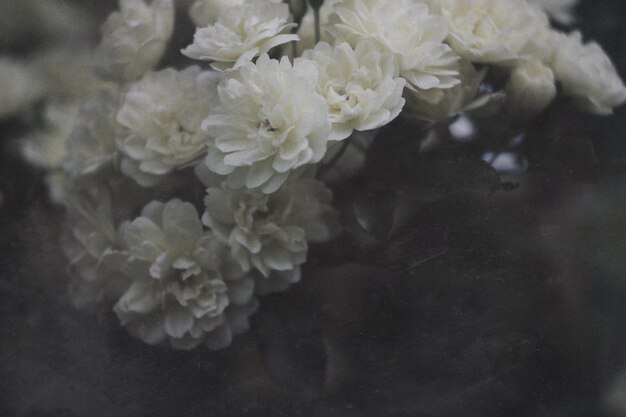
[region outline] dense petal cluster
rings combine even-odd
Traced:
[[[524,48],[535,35],[548,26],[548,20],[545,14],[538,9],[529,6],[525,1],[513,0],[433,0],[435,10],[442,16],[449,31],[447,41],[456,53],[472,62],[488,64],[509,65],[522,58]]]
[[[100,71],[108,77],[126,81],[139,79],[146,72],[155,68],[162,56],[173,32],[174,20],[174,7],[173,0],[152,0],[151,4],[143,0],[119,0],[120,10],[112,13],[102,27],[102,41],[98,49],[100,56]]]
[[[295,61],[293,66],[285,56],[279,61],[262,54],[255,64],[245,63],[238,72],[229,73],[221,82],[218,88],[220,103],[203,122],[202,126],[209,136],[209,151],[206,162],[210,170],[222,175],[228,175],[229,184],[236,188],[258,189],[265,193],[274,192],[283,184],[293,170],[307,164],[319,162],[325,154],[330,130],[326,100],[317,92],[318,70],[313,62],[302,58]]]
[[[131,222],[123,223],[120,229],[121,237],[128,251],[128,258],[124,270],[133,282],[116,304],[114,309],[123,324],[134,334],[149,344],[158,344],[167,340],[175,347],[189,349],[208,339],[215,345],[222,345],[223,332],[230,332],[221,328],[229,325],[224,313],[232,300],[240,307],[245,307],[252,301],[253,281],[234,268],[222,265],[228,260],[224,249],[209,232],[205,232],[193,205],[175,199],[165,204],[157,202],[149,203],[143,210],[141,216]]]
[[[206,135],[200,128],[202,120],[216,104],[216,86],[220,76],[212,72],[203,72],[197,67],[191,67],[181,71],[170,69],[149,73],[141,80],[131,86],[117,115],[117,121],[123,128],[118,140],[119,149],[123,155],[122,170],[143,186],[154,186],[166,175],[175,169],[184,167],[202,157],[206,152]]]
[[[191,58],[212,61],[211,66],[216,70],[236,69],[260,55],[266,53],[272,48],[299,39],[296,34],[284,33],[296,26],[290,22],[289,7],[285,4],[274,4],[265,0],[252,0],[241,5],[228,8],[219,15],[215,24],[197,29],[192,44],[182,51]]]
[[[233,256],[245,271],[256,269],[266,278],[271,276],[272,271],[279,272],[273,278],[281,281],[280,274],[286,275],[294,281],[293,274],[299,274],[298,268],[306,259],[308,241],[321,242],[329,240],[338,230],[335,211],[331,205],[332,194],[323,184],[311,178],[306,177],[291,180],[270,196],[250,190],[233,190],[223,184],[221,188],[209,188],[205,200],[206,210],[203,216],[203,222],[213,230],[217,239],[230,247]]]
[[[345,40],[354,46],[361,39],[367,39],[382,49],[394,53],[400,67],[400,75],[406,79],[411,87],[421,90],[428,90],[436,88],[450,88],[459,83],[455,62],[458,58],[444,42],[448,34],[447,28],[443,23],[441,17],[432,15],[427,4],[410,0],[401,0],[394,3],[393,7],[389,7],[389,3],[382,0],[346,0],[335,5],[335,12],[329,19],[328,31],[338,40]]]
[[[363,40],[357,43],[354,49],[347,43],[342,43],[333,47],[326,43],[319,43],[314,49],[305,51],[303,56],[315,62],[319,69],[318,92],[326,98],[332,130],[330,140],[343,140],[351,135],[353,130],[370,130],[383,126],[398,116],[404,104],[402,94],[406,81],[399,77],[399,67],[392,53],[377,50],[370,42]]]

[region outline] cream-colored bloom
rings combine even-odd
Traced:
[[[539,32],[547,27],[549,23],[545,13],[521,0],[433,0],[434,6],[445,20],[449,30],[448,42],[457,53],[471,62],[504,65],[509,65],[520,59],[523,50],[529,41]]]
[[[123,154],[122,169],[125,174],[131,176],[140,184],[147,187],[155,185],[162,180],[164,176],[176,169],[185,167],[203,156],[206,152],[206,135],[200,128],[202,120],[217,102],[216,86],[220,75],[210,71],[202,71],[196,66],[178,71],[169,68],[158,72],[149,73],[141,80],[131,86],[117,115],[117,120],[124,129],[118,141],[119,150]]]
[[[284,33],[296,26],[289,22],[290,16],[287,4],[274,4],[265,0],[252,0],[239,6],[229,8],[219,15],[216,23],[196,30],[193,43],[181,52],[194,59],[212,61],[211,66],[217,70],[237,69],[254,58],[267,52],[274,47],[292,41],[299,40],[296,34]]]
[[[550,15],[557,22],[564,24],[570,24],[574,22],[573,10],[578,3],[578,0],[528,0],[528,2],[540,8]]]
[[[122,244],[116,231],[113,216],[113,206],[111,196],[105,187],[99,185],[94,187],[84,188],[73,187],[64,197],[68,212],[67,219],[61,241],[61,246],[69,262],[69,271],[72,278],[70,285],[70,297],[73,304],[79,308],[92,308],[105,298],[116,299],[124,293],[130,284],[129,279],[122,273],[121,268],[125,259],[122,249]]]
[[[124,223],[120,228],[121,237],[128,250],[128,260],[124,271],[133,282],[114,307],[122,324],[137,337],[150,344],[157,344],[167,341],[177,348],[190,349],[203,342],[210,333],[225,324],[224,311],[231,302],[242,307],[250,302],[253,291],[253,280],[247,277],[235,266],[226,265],[229,258],[225,248],[217,242],[210,232],[205,232],[193,205],[175,199],[166,203],[153,202],[147,205],[140,216],[131,222]]]
[[[34,165],[50,170],[59,169],[67,156],[66,141],[76,123],[79,107],[77,103],[53,102],[46,106],[44,113],[44,127],[29,134],[22,141],[22,152],[25,158]]]
[[[582,109],[594,113],[604,115],[612,114],[614,108],[626,102],[626,89],[613,64],[600,45],[594,42],[583,44],[580,32],[575,32],[569,35],[559,35],[558,42],[552,65],[556,79],[560,82],[563,87],[564,94],[573,97]]]
[[[189,14],[194,24],[198,27],[204,27],[210,25],[214,25],[218,19],[220,15],[230,8],[244,4],[245,0],[196,0],[191,6],[189,10]],[[265,0],[266,2],[278,4],[278,3],[282,3],[282,0]]]
[[[441,17],[431,14],[426,4],[410,0],[393,1],[393,5],[383,0],[346,0],[335,5],[335,11],[330,20],[327,30],[339,41],[345,40],[353,46],[361,39],[367,39],[383,50],[389,51],[395,55],[400,67],[400,75],[408,81],[410,87],[420,90],[429,90],[435,88],[450,88],[459,83],[455,62],[458,58],[444,42],[448,34],[447,29]]]
[[[271,59],[264,53],[255,64],[245,63],[238,72],[229,72],[218,88],[220,104],[201,125],[209,135],[209,151],[206,162],[211,171],[228,176],[229,185],[236,188],[244,187],[270,193],[279,188],[293,170],[307,164],[319,162],[325,154],[330,127],[326,101],[317,91],[318,70],[313,62],[300,58],[292,65],[285,56],[279,61]]]
[[[66,144],[68,157],[63,165],[65,170],[72,176],[88,175],[96,172],[104,166],[113,162],[117,151],[116,141],[120,134],[121,128],[116,119],[120,104],[120,93],[116,90],[102,90],[80,108],[75,126],[68,138]]]
[[[189,15],[196,27],[202,27],[212,25],[214,25],[221,14],[231,7],[239,6],[243,4],[245,0],[196,0],[189,9]]]
[[[322,183],[310,178],[300,178],[286,183],[273,194],[266,195],[250,190],[231,190],[224,183],[221,188],[209,188],[205,201],[206,209],[202,219],[220,241],[230,246],[233,258],[237,260],[245,271],[254,268],[265,277],[269,277],[272,271],[278,271],[284,274],[299,273],[296,268],[305,261],[308,247],[307,242],[322,242],[328,240],[337,233],[336,214],[331,204],[332,194]]]
[[[16,114],[27,109],[43,96],[46,90],[46,86],[33,70],[21,62],[7,57],[0,57],[0,119],[2,119]]]
[[[399,67],[393,54],[386,51],[379,51],[370,41],[359,41],[354,49],[347,43],[342,43],[333,47],[327,43],[319,43],[314,49],[305,51],[303,56],[315,62],[319,69],[318,90],[328,103],[331,132],[330,140],[341,140],[347,138],[355,130],[363,131],[378,128],[392,121],[400,112],[404,104],[402,94],[406,81],[399,77]]]
[[[478,91],[479,86],[484,77],[486,70],[476,71],[472,64],[462,58],[458,63],[459,77],[461,83],[449,89],[436,89],[430,90],[429,94],[417,94],[409,89],[405,89],[406,106],[403,114],[409,117],[430,122],[440,122],[455,116],[464,111],[467,106],[470,106]]]
[[[521,63],[515,66],[512,71],[506,87],[507,100],[509,111],[518,117],[525,118],[532,116],[541,112],[550,104],[556,95],[556,90],[554,74],[551,69],[543,64],[538,60],[533,59]]]
[[[101,72],[108,77],[117,80],[130,81],[138,79],[147,72],[155,68],[162,56],[172,34],[174,22],[174,5],[172,0],[154,0],[149,3],[144,0],[119,0],[120,10],[113,12],[102,26],[102,41],[98,48],[100,59],[99,63]]]

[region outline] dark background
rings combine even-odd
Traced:
[[[264,298],[250,330],[225,350],[214,352],[201,348],[188,353],[147,346],[128,335],[108,308],[79,311],[70,306],[66,291],[65,260],[57,242],[63,213],[48,202],[42,173],[19,159],[15,140],[32,126],[19,119],[0,122],[0,416],[21,417],[337,416],[626,417],[626,106],[607,119],[577,113],[565,100],[557,100],[543,116],[524,127],[526,139],[521,149],[530,166],[523,177],[505,177],[506,187],[474,156],[498,146],[504,138],[482,137],[463,147],[446,147],[428,158],[413,154],[420,139],[411,127],[396,122],[379,135],[364,174],[346,184],[335,184],[335,192],[349,230],[336,242],[312,250],[302,282],[287,292]],[[585,36],[599,41],[626,77],[626,3],[622,0],[589,0],[578,7],[579,25]],[[2,43],[0,51],[17,55],[31,53],[47,41],[32,32],[15,44]],[[406,222],[392,231],[393,213],[408,200],[413,201]],[[97,20],[105,18],[112,2],[83,2]],[[361,231],[350,222],[364,216],[371,227]],[[185,39],[174,40],[173,51],[185,44]],[[426,192],[438,198],[421,199]]]

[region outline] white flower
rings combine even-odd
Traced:
[[[507,101],[509,106],[509,111],[518,117],[525,118],[539,113],[545,109],[552,101],[556,95],[556,89],[554,75],[551,69],[543,64],[538,60],[533,59],[521,63],[514,67],[510,75],[506,88]]]
[[[298,35],[285,33],[296,25],[289,22],[290,18],[288,4],[274,4],[264,0],[253,0],[242,5],[229,8],[220,15],[215,24],[196,30],[193,43],[181,52],[194,59],[214,61],[210,64],[215,70],[237,69],[257,56],[267,52],[274,47],[285,43],[298,40]]]
[[[44,113],[44,119],[45,123],[44,127],[29,134],[22,141],[22,154],[28,161],[37,166],[50,170],[59,169],[67,156],[66,141],[76,122],[79,108],[77,103],[52,102],[46,106]]]
[[[43,96],[46,90],[46,86],[33,70],[19,61],[6,57],[0,57],[0,119],[8,117],[27,109]]]
[[[402,93],[406,81],[399,77],[399,68],[393,54],[385,51],[379,52],[373,44],[368,41],[358,41],[354,50],[348,43],[342,43],[333,47],[324,42],[318,44],[314,49],[305,51],[303,57],[310,59],[316,63],[319,69],[318,91],[325,97],[329,108],[329,118],[332,130],[329,140],[339,140],[347,138],[355,130],[371,130],[382,126],[393,120],[400,112],[404,104]]]
[[[224,309],[231,303],[243,307],[250,302],[253,291],[253,280],[243,275],[236,265],[228,265],[228,254],[223,246],[217,242],[210,232],[204,232],[194,206],[176,199],[165,204],[156,202],[148,204],[137,219],[123,224],[120,228],[121,237],[128,249],[128,261],[125,272],[133,282],[117,303],[114,308],[122,324],[148,344],[158,344],[168,340],[176,348],[190,349],[203,342],[207,336],[225,323]]]
[[[215,24],[219,16],[229,8],[239,6],[243,4],[245,0],[196,0],[189,9],[189,16],[196,27],[202,27]]]
[[[526,45],[536,34],[549,25],[547,17],[542,11],[529,5],[524,0],[433,0],[446,23],[449,30],[448,42],[457,53],[471,62],[504,65],[510,65],[522,57],[521,53]]]
[[[395,55],[400,67],[400,75],[408,81],[410,87],[421,90],[428,90],[434,88],[450,88],[459,83],[457,71],[454,64],[458,57],[452,52],[449,46],[443,43],[448,33],[442,18],[431,14],[426,4],[409,0],[394,1],[393,5],[383,0],[346,0],[335,5],[335,13],[331,16],[327,30],[340,41],[344,40],[355,46],[359,39],[367,39],[382,49],[390,51]]]
[[[189,15],[196,27],[202,27],[215,24],[221,14],[225,12],[227,9],[244,4],[245,0],[196,0],[189,9]],[[264,0],[264,1],[277,4],[282,2],[282,0]]]
[[[612,114],[614,108],[626,102],[626,89],[613,64],[600,45],[594,42],[583,44],[580,32],[575,32],[569,35],[560,35],[552,65],[556,79],[560,82],[566,95],[574,97],[581,108],[590,112],[603,115]]]
[[[268,194],[279,188],[293,170],[304,165],[319,162],[325,154],[330,127],[326,100],[316,91],[318,71],[313,62],[300,58],[292,65],[285,56],[279,61],[271,59],[264,53],[255,64],[245,63],[239,71],[229,73],[218,87],[220,104],[201,125],[210,134],[209,151],[206,162],[210,170],[221,175],[229,175],[228,180],[232,187],[244,187],[258,189]]]
[[[470,106],[478,91],[479,86],[484,77],[486,70],[476,71],[472,64],[462,58],[458,63],[459,77],[461,83],[449,89],[434,89],[429,91],[429,94],[415,94],[415,92],[408,89],[404,90],[406,101],[404,113],[408,117],[431,122],[440,122],[450,118],[464,111],[466,107]]]
[[[130,81],[138,79],[145,73],[155,68],[162,56],[173,31],[174,19],[174,6],[172,0],[154,0],[148,4],[145,0],[119,0],[120,10],[113,12],[102,26],[102,41],[98,48],[100,56],[100,71],[109,78]]]
[[[85,175],[94,173],[113,161],[117,150],[116,141],[120,133],[121,128],[115,119],[120,105],[120,93],[116,90],[103,90],[98,93],[80,109],[75,126],[66,143],[68,157],[63,165],[65,170],[73,176]]]
[[[121,270],[125,257],[121,251],[122,247],[121,242],[116,231],[112,212],[113,208],[110,193],[102,186],[85,188],[73,188],[65,196],[65,201],[68,212],[67,220],[61,241],[61,246],[69,261],[69,269],[72,279],[70,286],[70,297],[73,304],[79,308],[89,308],[106,298],[115,299],[122,295],[131,283]]]
[[[556,21],[563,24],[572,24],[574,21],[573,10],[578,3],[578,0],[528,0],[528,2],[540,8],[550,15]]]
[[[217,102],[216,87],[220,75],[214,72],[202,71],[194,66],[179,72],[169,68],[161,71],[147,74],[143,79],[131,86],[117,115],[117,121],[125,128],[118,142],[119,149],[123,154],[122,169],[125,174],[131,176],[140,184],[147,187],[155,185],[174,169],[182,168],[192,163],[206,153],[206,135],[200,128],[202,120]]]
[[[305,261],[308,247],[306,242],[321,242],[329,240],[337,233],[336,214],[331,204],[332,194],[323,184],[313,179],[301,178],[287,182],[273,194],[266,195],[250,190],[231,190],[224,183],[221,188],[208,188],[205,201],[206,209],[202,219],[220,241],[230,246],[233,258],[237,260],[245,271],[254,268],[266,277],[273,271],[289,274],[299,273],[298,266]]]

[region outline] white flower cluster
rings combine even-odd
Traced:
[[[120,0],[120,8],[105,21],[94,67],[84,79],[102,77],[62,106],[51,106],[45,116],[52,131],[28,140],[24,150],[31,160],[54,174],[55,196],[67,206],[68,222],[63,243],[70,261],[74,303],[88,307],[108,299],[123,326],[142,341],[188,349],[204,343],[213,349],[223,347],[248,327],[248,317],[257,309],[257,296],[285,289],[300,279],[310,244],[329,241],[340,231],[330,189],[317,177],[350,141],[358,141],[400,116],[444,123],[458,114],[505,103],[498,116],[529,118],[547,107],[560,89],[586,110],[606,115],[626,100],[626,89],[608,57],[596,43],[583,43],[580,33],[565,34],[552,29],[544,9],[523,0],[373,0],[326,0],[318,11],[304,10],[302,1],[248,0],[198,0],[188,3],[191,20],[198,26],[192,40],[175,59],[164,55],[174,31],[174,0]],[[503,80],[500,90],[484,93],[481,84],[491,73]],[[37,99],[41,93],[37,86],[15,102]],[[168,60],[189,63],[183,70],[159,64]]]

